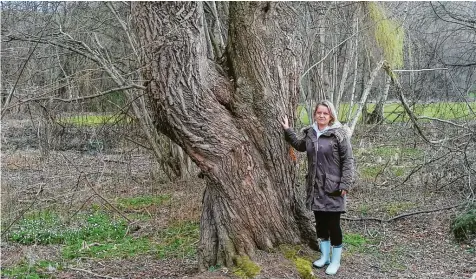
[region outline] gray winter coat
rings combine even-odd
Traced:
[[[345,197],[340,196],[340,190],[346,190],[348,192],[354,181],[354,161],[350,139],[344,127],[339,125],[335,128],[331,127],[318,138],[316,132],[312,127],[303,129],[304,138],[298,139],[293,129],[289,128],[285,130],[285,139],[297,150],[303,152],[307,152],[308,164],[308,173],[306,177],[306,189],[307,193],[306,206],[313,211],[342,212],[346,212],[346,204]]]

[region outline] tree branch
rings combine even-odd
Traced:
[[[357,31],[350,36],[335,46],[330,50],[329,51],[321,60],[314,64],[312,66],[307,69],[301,77],[301,79],[305,77],[311,69],[318,65],[323,61],[337,48],[346,42],[350,39],[357,35]]]
[[[101,92],[97,94],[91,95],[75,98],[66,99],[58,98],[46,98],[48,97],[40,98],[34,98],[31,100],[55,100],[63,102],[80,101],[80,100],[91,99],[112,93],[118,91],[122,91],[134,88],[142,90],[146,90],[146,88],[142,86],[135,84],[131,84],[133,85],[128,85],[123,87],[115,88],[102,92]]]
[[[468,202],[464,202],[457,205],[456,205],[440,208],[435,209],[418,211],[409,213],[402,214],[388,219],[383,219],[374,217],[370,217],[364,218],[365,217],[359,218],[355,218],[341,217],[341,219],[349,221],[371,221],[386,222],[390,222],[403,218],[419,214],[436,212],[439,211],[447,210],[462,206],[466,204]]]
[[[451,64],[443,62],[445,65],[455,67],[469,67],[476,66],[476,63],[460,64]]]
[[[403,89],[396,76],[388,63],[384,63],[383,67],[391,79],[392,83],[396,86],[398,95],[401,102],[407,114],[409,115],[412,122],[420,135],[426,142],[434,144],[440,143],[443,141],[433,141],[429,139],[426,137],[418,124],[417,118],[410,108],[403,93]]]
[[[438,18],[443,21],[448,23],[452,23],[467,27],[471,29],[475,29],[476,27],[467,24],[465,23],[468,23],[463,20],[457,19],[451,16],[442,4],[439,5],[442,6],[448,16],[453,19],[458,21],[452,21],[444,19],[440,16],[433,5],[432,1],[431,3],[430,1],[431,8],[432,6],[433,11]]]
[[[450,121],[426,116],[420,116],[416,118],[419,119],[425,119],[432,120],[448,124],[452,125],[457,127],[466,129],[467,127],[463,125],[460,125]]]
[[[70,46],[64,43],[61,43],[56,41],[39,39],[18,37],[13,35],[8,35],[7,38],[11,40],[14,40],[30,42],[35,42],[44,44],[48,44],[60,47],[69,50],[89,59],[99,64],[101,64],[97,57],[96,56],[92,54],[91,50],[88,48],[84,49],[88,52],[86,52],[75,47]],[[69,40],[70,44],[71,43],[79,44],[84,47],[82,43],[73,40]]]
[[[403,70],[405,69],[399,70],[393,70],[393,72],[419,72],[426,71],[443,70],[448,70],[448,68],[433,68],[431,69],[426,69],[410,70]]]

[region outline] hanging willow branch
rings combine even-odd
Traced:
[[[369,12],[371,18],[375,24],[375,38],[378,44],[383,51],[385,59],[394,67],[397,68],[403,66],[403,57],[404,35],[404,31],[398,22],[392,20],[387,17],[384,10],[378,3],[374,2],[368,2],[367,4]]]

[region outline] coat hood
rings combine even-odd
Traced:
[[[338,121],[335,121],[334,124],[328,127],[323,134],[325,135],[329,135],[333,134],[338,138],[339,142],[341,142],[346,138],[351,138],[351,132],[350,128],[346,125],[344,125]],[[314,129],[313,127],[315,124],[314,122],[313,125],[307,126],[301,129],[301,133],[306,134]]]

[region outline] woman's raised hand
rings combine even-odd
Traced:
[[[283,128],[284,129],[288,129],[289,127],[288,119],[287,115],[284,115],[282,118],[281,124]]]

